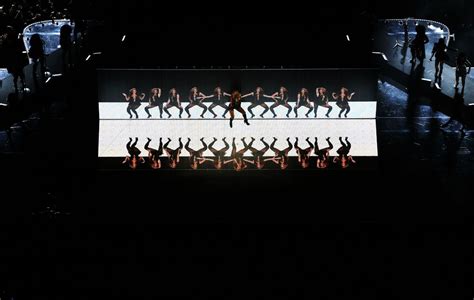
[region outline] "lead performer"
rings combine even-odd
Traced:
[[[231,129],[233,126],[233,122],[235,114],[234,115],[234,110],[236,110],[240,112],[243,116],[245,125],[250,125],[247,118],[245,110],[241,107],[241,100],[245,98],[253,95],[253,93],[248,93],[250,94],[243,95],[238,91],[234,91],[231,96],[230,101],[229,109],[231,118],[230,119],[230,125]]]

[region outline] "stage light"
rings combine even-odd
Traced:
[[[434,85],[437,90],[441,90],[441,88],[438,83],[434,83],[436,84]]]
[[[89,54],[86,58],[85,61],[89,61],[92,56],[92,55]]]
[[[56,73],[58,74],[52,74],[52,77],[60,77],[63,75],[60,73]]]
[[[48,77],[45,82],[46,84],[49,83],[52,77]]]
[[[431,82],[433,80],[426,78],[421,78],[421,81],[427,82]]]
[[[454,42],[455,40],[455,34],[453,33],[454,34],[450,34],[449,36]]]
[[[474,106],[474,103],[469,103],[468,106]]]
[[[346,38],[349,43],[351,41],[349,35],[346,35]]]
[[[124,42],[126,38],[126,35],[123,35],[121,42]]]
[[[384,61],[388,62],[388,59],[384,53],[380,52],[372,52],[372,54],[378,55],[383,56],[381,57],[385,60]]]

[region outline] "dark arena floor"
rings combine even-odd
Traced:
[[[467,74],[464,91],[454,89],[456,59],[462,51],[472,63],[473,1],[413,1],[388,11],[375,1],[366,0],[346,6],[343,19],[331,17],[330,12],[340,13],[339,3],[321,4],[317,16],[304,12],[295,4],[288,5],[284,20],[267,18],[280,12],[274,7],[262,16],[256,3],[236,10],[239,20],[229,23],[230,15],[198,9],[190,16],[175,17],[158,12],[181,10],[143,3],[72,1],[65,7],[53,0],[61,14],[42,10],[39,18],[18,17],[17,11],[38,8],[19,7],[11,1],[0,2],[0,50],[0,148],[1,196],[0,299],[81,299],[236,298],[382,299],[386,297],[428,299],[472,299],[474,236],[474,88],[473,71]],[[5,69],[12,64],[7,25],[13,25],[26,78],[26,88],[15,91],[13,78]],[[32,34],[39,33],[47,50],[45,76],[26,59]],[[434,82],[434,63],[429,60],[433,46],[442,36],[447,39],[447,59],[441,81]],[[425,26],[429,41],[425,46],[427,58],[412,65],[410,46],[420,25]],[[66,50],[58,46],[60,28],[65,24],[73,24],[71,65],[62,63]]]

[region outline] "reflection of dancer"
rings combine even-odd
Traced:
[[[136,146],[138,142],[138,138],[136,137],[132,145],[132,138],[129,138],[129,141],[126,146],[129,156],[126,157],[122,163],[123,164],[127,163],[128,162],[130,168],[132,169],[136,169],[138,165],[139,162],[144,163],[145,161],[143,157],[140,157],[141,152]]]
[[[129,113],[130,119],[134,116],[132,116],[132,112],[134,113],[137,119],[138,119],[138,114],[136,110],[140,107],[141,103],[141,101],[145,98],[145,94],[143,93],[139,96],[136,88],[131,88],[128,95],[124,93],[122,94],[128,103],[127,110],[128,115]]]
[[[163,147],[162,138],[160,138],[160,142],[158,150],[149,147],[151,140],[150,138],[147,138],[147,143],[146,143],[144,148],[148,151],[148,157],[151,168],[156,169],[160,169],[161,167],[161,163],[160,156],[163,155]]]
[[[470,61],[466,57],[465,53],[461,52],[462,53],[459,53],[457,58],[456,61],[456,79],[455,88],[457,91],[459,83],[459,79],[461,79],[462,87],[461,95],[463,95],[464,94],[465,84],[467,74],[469,74],[471,70],[472,65]]]
[[[288,156],[289,152],[293,149],[293,147],[290,141],[290,138],[287,138],[288,147],[284,150],[280,150],[275,147],[275,144],[277,140],[274,136],[274,140],[271,145],[270,148],[274,153],[274,155],[272,159],[271,160],[276,164],[283,170],[287,168],[288,166]]]
[[[351,155],[348,155],[351,149],[351,145],[347,137],[345,139],[346,143],[344,143],[342,137],[338,137],[341,144],[341,146],[337,151],[337,152],[339,156],[334,157],[333,162],[336,163],[340,162],[342,168],[347,168],[351,162],[356,164],[356,162]]]
[[[308,168],[310,164],[309,165],[309,160],[312,152],[314,148],[314,145],[310,142],[309,137],[306,140],[307,144],[308,142],[309,147],[305,149],[300,148],[298,144],[298,138],[296,138],[295,147],[298,157],[298,161],[304,169]]]
[[[421,65],[423,65],[424,60],[426,56],[425,51],[425,44],[429,42],[429,40],[427,36],[426,35],[426,27],[422,25],[417,25],[416,27],[416,31],[417,33],[414,39],[411,43],[410,48],[411,46],[412,61],[411,59],[411,63],[415,65],[417,57],[420,61]]]
[[[160,99],[161,97],[161,89],[159,88],[153,88],[150,93],[149,103],[145,108],[146,113],[148,114],[148,118],[151,118],[152,116],[149,111],[151,109],[158,106],[159,108],[160,114],[160,118],[162,118],[163,108],[163,104]]]
[[[183,148],[183,146],[181,138],[179,138],[179,147],[175,149],[174,150],[169,148],[168,146],[171,141],[171,140],[169,137],[168,140],[164,146],[164,149],[166,153],[169,158],[169,166],[174,169],[175,169],[180,161],[180,157],[181,151]]]
[[[249,160],[244,160],[247,162],[252,164],[256,166],[257,169],[263,169],[264,167],[265,161],[273,160],[271,159],[273,158],[264,159],[264,156],[266,152],[270,149],[270,147],[265,141],[263,137],[259,140],[264,144],[264,148],[260,150],[258,150],[252,146],[252,144],[255,139],[253,138],[252,137],[252,141],[250,145],[249,144],[249,149],[251,152],[253,157],[253,161]]]
[[[306,88],[302,88],[300,92],[298,93],[297,98],[297,102],[295,107],[294,108],[295,116],[298,117],[298,109],[303,106],[308,108],[308,111],[305,116],[308,117],[310,113],[313,109],[309,99],[309,93],[307,89]]]
[[[234,91],[231,96],[230,101],[229,109],[231,118],[230,119],[230,125],[231,129],[233,126],[234,114],[234,110],[236,110],[240,112],[243,116],[245,125],[250,125],[247,118],[245,111],[241,106],[241,101],[242,99],[252,95],[252,93],[246,94],[247,95],[243,95],[238,91]]]
[[[253,139],[249,145],[247,145],[244,138],[241,139],[244,145],[244,148],[237,152],[237,148],[235,142],[235,138],[233,138],[232,144],[232,148],[231,159],[225,162],[225,164],[232,162],[233,164],[234,169],[239,172],[243,170],[248,167],[247,166],[246,162],[243,157],[244,155],[249,149],[252,145],[254,140]]]
[[[201,107],[203,110],[201,114],[201,118],[204,118],[204,115],[207,111],[207,107],[201,102],[205,99],[213,96],[207,96],[200,92],[197,87],[193,87],[190,91],[189,98],[188,96],[189,103],[186,107],[185,109],[187,114],[188,114],[188,118],[192,117],[189,111],[192,107],[197,106]]]
[[[275,102],[270,108],[270,109],[273,114],[274,119],[277,115],[274,110],[277,107],[281,105],[287,108],[288,110],[286,116],[289,117],[292,110],[291,106],[288,103],[289,98],[288,94],[288,90],[284,87],[280,87],[279,91],[275,93],[271,96],[272,98]]]
[[[226,105],[226,101],[225,97],[230,97],[231,95],[223,91],[220,87],[216,87],[215,91],[214,89],[213,102],[209,108],[209,110],[213,115],[215,119],[217,116],[213,110],[215,107],[219,106],[225,109],[224,113],[223,113],[222,117],[225,118],[225,116],[229,110],[229,106]]]
[[[333,148],[333,146],[331,142],[329,136],[326,140],[329,146],[325,148],[321,149],[320,150],[318,144],[318,140],[319,139],[315,138],[315,147],[314,152],[317,157],[317,161],[316,166],[319,169],[324,169],[328,167],[329,163],[329,156],[330,152]]]
[[[225,145],[225,147],[218,150],[214,148],[214,145],[217,140],[215,137],[209,146],[209,150],[213,153],[214,157],[214,159],[205,159],[213,162],[216,169],[220,170],[226,163],[224,159],[225,159],[226,152],[228,151],[230,147],[225,138],[221,139]]]
[[[349,94],[349,89],[342,87],[339,94],[333,93],[332,95],[334,100],[336,100],[336,104],[341,110],[339,113],[339,117],[340,119],[342,114],[345,110],[345,112],[344,116],[347,118],[347,116],[351,109],[348,101],[350,101],[355,94],[355,92]]]
[[[435,59],[435,82],[439,81],[441,85],[441,78],[443,70],[444,63],[447,58],[447,52],[446,54],[447,48],[444,38],[440,38],[438,42],[436,43],[435,44],[432,50],[432,54],[430,58],[430,61],[432,61],[434,55]]]
[[[197,150],[193,150],[190,146],[191,139],[189,137],[188,139],[185,148],[188,152],[190,155],[190,165],[192,169],[197,170],[199,165],[203,164],[206,160],[203,156],[204,153],[208,148],[204,141],[204,138],[201,138],[200,140],[203,146],[201,149]]]
[[[168,100],[164,108],[164,111],[168,114],[168,118],[172,117],[168,110],[169,108],[174,107],[178,108],[179,110],[179,118],[183,117],[182,116],[183,109],[181,105],[180,96],[175,88],[172,88],[169,93]]]
[[[264,110],[260,115],[261,118],[263,118],[265,114],[269,111],[269,109],[268,105],[264,102],[264,98],[271,98],[271,96],[266,95],[265,96],[264,91],[261,87],[257,87],[253,94],[254,97],[252,103],[249,107],[248,110],[251,114],[251,118],[254,118],[254,114],[252,111],[255,107],[260,106],[264,108]]]
[[[316,118],[317,116],[318,106],[325,107],[323,108],[328,108],[328,110],[325,116],[328,118],[330,117],[329,115],[332,110],[333,109],[331,105],[329,105],[329,100],[327,94],[326,96],[327,91],[325,87],[320,87],[316,89],[316,98],[314,102],[314,117]]]

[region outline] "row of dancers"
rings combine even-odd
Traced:
[[[337,164],[344,168],[348,167],[356,162],[350,153],[351,145],[348,138],[339,137],[340,148],[336,151],[337,156],[330,158],[330,151],[334,147],[329,137],[326,140],[328,146],[322,149],[316,137],[313,144],[309,138],[306,139],[307,147],[303,149],[297,137],[293,145],[289,137],[286,139],[287,147],[283,149],[279,149],[275,146],[278,138],[274,138],[270,146],[263,137],[260,140],[264,147],[258,149],[254,147],[255,138],[252,138],[248,144],[245,138],[240,139],[245,147],[239,150],[236,145],[234,137],[232,140],[232,150],[229,158],[227,155],[230,146],[225,137],[222,140],[224,147],[218,149],[214,147],[218,140],[214,137],[211,143],[207,144],[203,138],[199,139],[202,145],[200,149],[196,150],[190,147],[191,139],[188,138],[187,142],[184,146],[180,137],[178,141],[180,145],[174,149],[169,147],[171,140],[169,137],[165,145],[160,137],[158,148],[151,148],[152,139],[148,138],[144,148],[148,153],[147,160],[141,156],[141,151],[137,148],[138,138],[134,140],[130,138],[126,146],[128,154],[121,164],[127,164],[132,169],[136,169],[139,164],[143,164],[147,162],[152,169],[160,169],[162,165],[161,157],[166,154],[168,161],[168,166],[172,169],[176,169],[181,162],[181,155],[183,148],[189,153],[189,165],[191,169],[198,170],[205,162],[211,162],[217,170],[223,169],[227,164],[231,164],[235,171],[241,171],[247,168],[251,165],[260,170],[264,168],[267,162],[273,163],[282,170],[288,169],[289,161],[289,153],[292,149],[296,150],[299,165],[304,169],[311,167],[310,160],[313,154],[316,158],[316,169],[325,169],[329,167],[330,163]],[[208,150],[213,154],[213,157],[204,157],[204,152]],[[266,155],[271,150],[273,155]],[[245,156],[248,152],[250,156]]]
[[[298,109],[304,107],[308,109],[305,115],[308,117],[312,112],[316,118],[319,106],[327,109],[325,116],[329,118],[333,108],[329,103],[330,99],[326,88],[322,87],[316,88],[315,97],[311,98],[308,89],[302,88],[297,94],[296,99],[296,103],[293,108],[289,103],[289,92],[285,87],[281,87],[277,92],[270,94],[266,94],[263,88],[257,87],[252,93],[242,94],[237,91],[230,93],[225,92],[222,88],[216,87],[211,95],[206,95],[200,91],[197,87],[193,87],[190,91],[187,99],[189,103],[184,109],[182,105],[182,98],[175,87],[171,89],[167,96],[163,96],[161,88],[152,88],[148,100],[148,105],[144,108],[148,118],[152,117],[150,110],[154,108],[159,108],[160,119],[164,113],[171,117],[169,110],[174,107],[179,110],[179,117],[181,118],[184,111],[191,117],[190,110],[196,106],[202,108],[201,118],[204,118],[204,114],[208,111],[212,114],[215,119],[218,115],[213,110],[218,106],[224,108],[223,119],[229,111],[232,119],[233,110],[238,110],[247,119],[246,112],[241,108],[240,101],[246,98],[250,99],[251,104],[248,108],[251,118],[255,117],[253,109],[260,105],[264,110],[259,116],[263,118],[268,111],[272,113],[274,119],[277,115],[275,109],[279,106],[286,107],[287,111],[286,117],[290,117],[292,110],[297,118],[298,116]],[[138,120],[137,109],[141,106],[142,102],[146,97],[145,92],[140,94],[136,88],[131,88],[128,93],[122,93],[123,96],[128,103],[127,112],[130,118],[133,118],[133,113]],[[339,92],[332,93],[331,98],[336,101],[336,105],[340,108],[339,117],[347,117],[350,111],[350,107],[349,102],[355,94],[354,92],[350,93],[348,89],[343,87]],[[212,103],[208,107],[202,102],[206,99],[212,99]],[[270,99],[274,102],[270,107],[265,103],[265,99]]]

